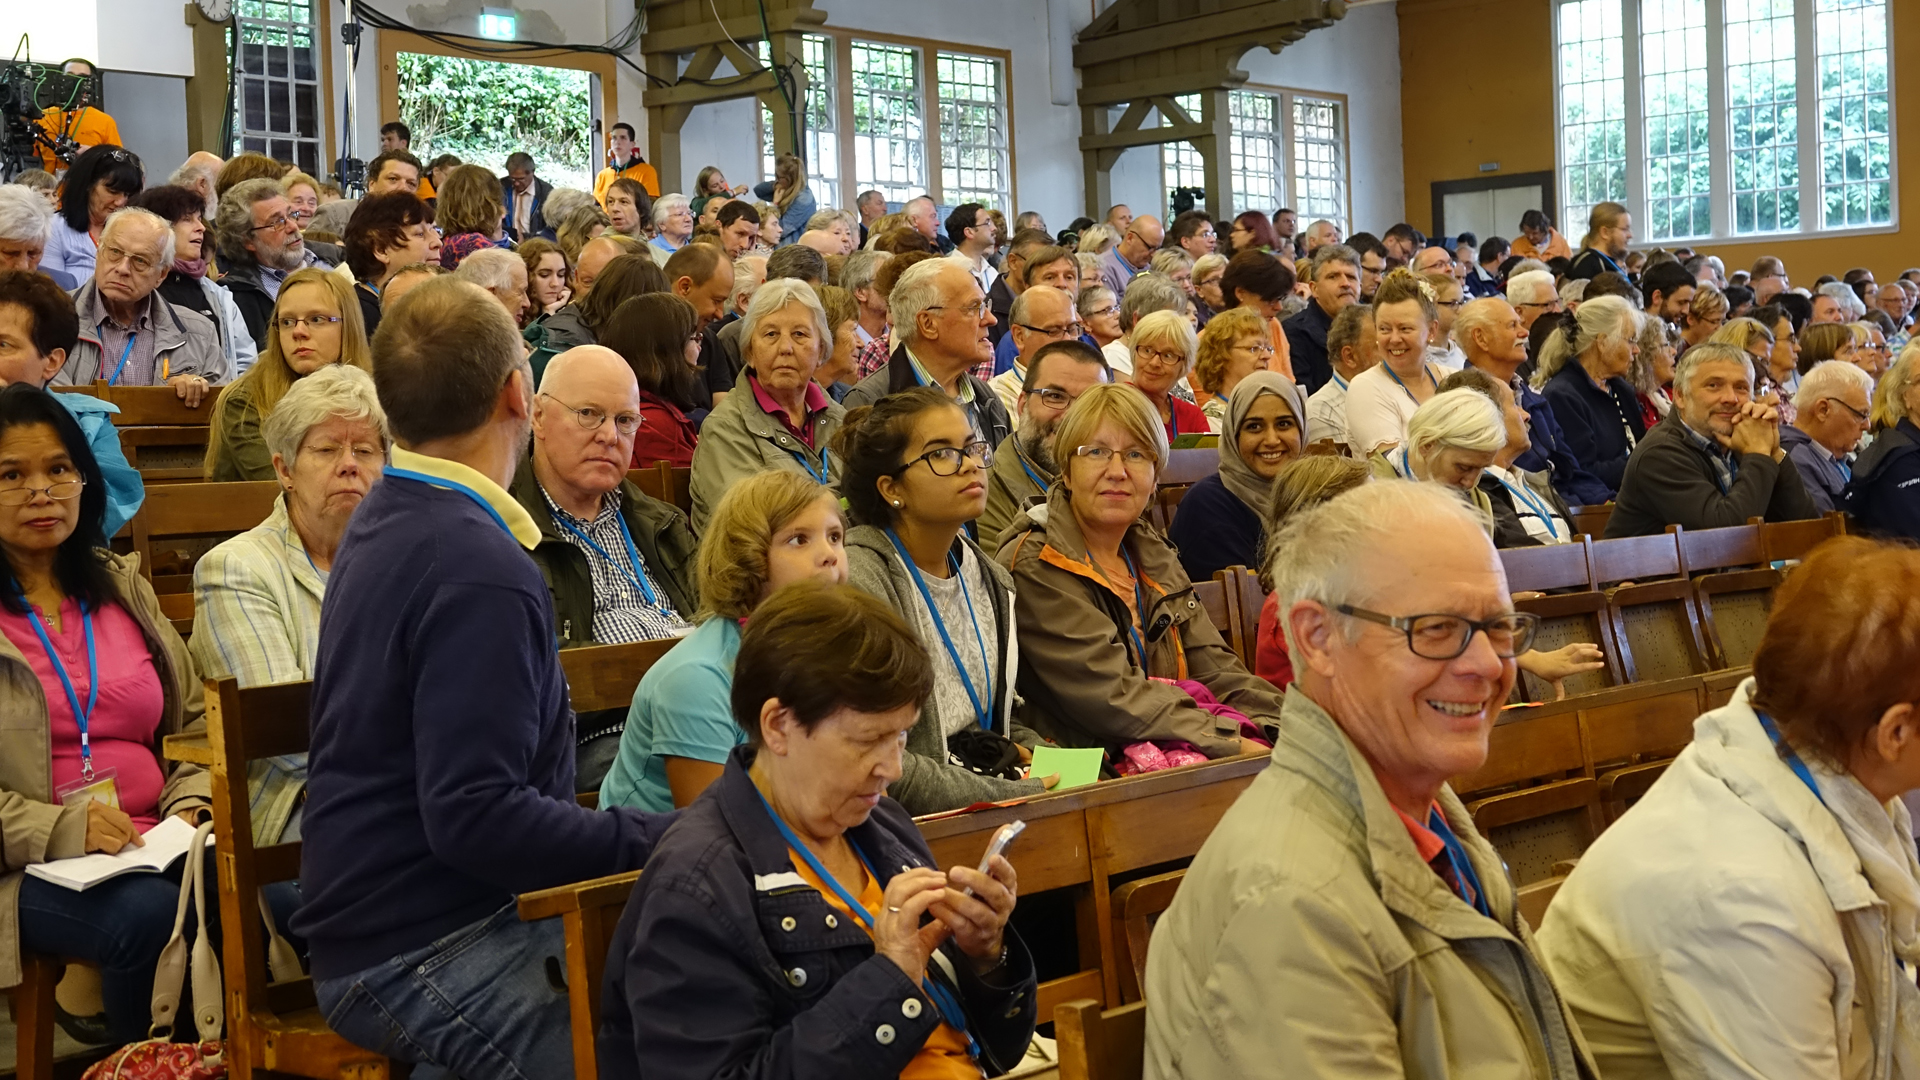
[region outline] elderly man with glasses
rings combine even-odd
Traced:
[[[1011,327],[1009,333],[1014,343],[1015,357],[1012,367],[993,378],[989,384],[1009,413],[1015,430],[1020,426],[1019,404],[1031,360],[1040,349],[1056,341],[1078,339],[1083,330],[1076,311],[1074,298],[1063,291],[1049,286],[1040,285],[1029,288],[1015,298],[1009,316]]]
[[[211,231],[224,273],[220,281],[231,293],[258,348],[265,350],[269,326],[280,285],[290,273],[308,266],[332,267],[342,260],[342,250],[334,245],[304,241],[280,182],[270,179],[255,179],[236,184],[221,197]]]
[[[1484,1075],[1571,1079],[1599,1074],[1536,952],[1500,855],[1478,831],[1448,782],[1483,767],[1491,732],[1538,626],[1533,615],[1515,612],[1499,556],[1471,509],[1440,486],[1375,482],[1286,520],[1273,548],[1277,613],[1298,676],[1285,701],[1270,762],[1209,835],[1173,904],[1156,925],[1146,973],[1146,1077],[1210,1080],[1269,1074],[1283,1061],[1289,1076]]]
[[[645,495],[626,475],[641,417],[635,374],[619,354],[601,346],[580,346],[557,355],[547,366],[532,408],[533,451],[519,465],[509,492],[537,525],[540,539],[531,551],[553,603],[553,621],[560,648],[675,638],[691,632],[699,601],[694,576],[696,545],[687,517],[676,507]],[[590,714],[579,717],[576,786],[581,791],[597,790],[618,749],[620,710],[609,716]]]
[[[1136,275],[1148,269],[1152,253],[1163,245],[1165,235],[1163,227],[1158,219],[1150,215],[1142,215],[1131,219],[1118,242],[1099,256],[1101,282],[1117,296],[1124,296],[1128,284]]]
[[[109,216],[99,241],[94,276],[72,293],[80,324],[79,339],[52,380],[55,385],[91,385],[96,379],[123,386],[171,385],[190,407],[197,407],[211,385],[226,381],[230,373],[218,330],[203,314],[170,303],[156,291],[173,265],[175,240],[171,225],[150,211],[130,207]]]
[[[983,363],[991,364],[993,348],[988,332],[995,321],[980,286],[964,264],[946,259],[921,261],[902,274],[888,300],[900,342],[887,364],[856,384],[843,403],[849,410],[915,386],[936,386],[960,404],[977,436],[997,447],[1013,430],[1008,411],[990,385],[970,371]]]

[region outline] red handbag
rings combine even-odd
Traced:
[[[228,1075],[223,1044],[217,1038],[224,1024],[223,983],[206,925],[205,860],[200,854],[213,829],[211,821],[200,825],[188,850],[191,866],[183,878],[173,932],[156,965],[152,1003],[153,1024],[148,1039],[121,1048],[86,1071],[81,1080],[217,1080]],[[174,1043],[171,1038],[178,1011],[183,980],[191,965],[195,1024],[199,1034],[217,1036],[197,1043]],[[195,908],[199,932],[189,953],[183,934],[189,904]]]

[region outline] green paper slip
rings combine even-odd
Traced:
[[[1099,748],[1074,749],[1048,746],[1034,748],[1030,777],[1042,779],[1059,772],[1061,779],[1054,792],[1096,783],[1105,753]]]

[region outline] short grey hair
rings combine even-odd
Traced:
[[[847,214],[843,211],[833,209],[819,210],[807,220],[805,227],[806,231],[825,230],[830,228],[837,223],[845,223]]]
[[[1314,600],[1331,611],[1343,604],[1370,601],[1369,583],[1358,580],[1359,555],[1425,520],[1450,518],[1466,526],[1492,548],[1474,511],[1453,490],[1434,483],[1391,482],[1362,484],[1317,506],[1288,515],[1269,550],[1278,618],[1292,656],[1302,656],[1288,616],[1292,607],[1302,600]],[[1351,619],[1344,621],[1348,641],[1356,639],[1360,626]]]
[[[170,185],[191,187],[197,180],[204,179],[210,189],[216,180],[220,169],[219,165],[209,162],[194,163],[190,156],[189,160],[176,169],[166,182]]]
[[[101,240],[103,244],[108,233],[114,231],[117,226],[123,228],[129,224],[145,225],[157,231],[160,237],[160,266],[170,271],[176,255],[176,243],[171,224],[156,214],[143,208],[126,207],[109,215],[102,229]]]
[[[1830,359],[1816,364],[1802,377],[1793,401],[1794,408],[1803,413],[1810,410],[1823,399],[1836,396],[1849,385],[1857,386],[1867,395],[1870,409],[1873,389],[1873,378],[1867,371],[1848,361]]]
[[[1410,455],[1425,464],[1434,450],[1452,449],[1479,452],[1497,452],[1506,446],[1507,436],[1504,419],[1497,404],[1484,394],[1468,388],[1460,388],[1437,394],[1415,410],[1408,422],[1408,444]]]
[[[802,304],[813,318],[820,350],[815,363],[824,362],[833,347],[833,335],[827,315],[812,285],[802,279],[776,278],[766,282],[756,290],[743,318],[739,340],[743,357],[750,367],[752,362],[752,345],[759,322],[792,303]]]
[[[1205,275],[1216,270],[1224,271],[1228,261],[1225,256],[1215,252],[1201,257],[1193,263],[1192,277],[1196,282]]]
[[[918,317],[922,312],[939,304],[940,294],[938,276],[956,265],[944,259],[928,259],[915,264],[900,275],[889,298],[892,323],[903,340],[919,338]]]
[[[1156,272],[1139,273],[1129,282],[1121,299],[1119,312],[1120,326],[1123,332],[1130,331],[1140,318],[1157,311],[1172,311],[1184,316],[1190,311],[1190,303],[1185,291],[1170,278]]]
[[[1184,265],[1191,269],[1194,265],[1194,260],[1187,252],[1179,248],[1161,248],[1153,253],[1150,259],[1149,268],[1153,273],[1170,277],[1176,268]]]
[[[513,275],[514,267],[525,267],[521,257],[508,249],[494,247],[476,250],[464,259],[451,275],[461,280],[469,281],[498,295],[510,294],[516,291]]]
[[[1093,311],[1105,306],[1114,299],[1111,290],[1100,284],[1091,284],[1082,288],[1076,299],[1076,309],[1083,321]]]
[[[278,179],[258,178],[233,185],[219,200],[212,231],[217,253],[229,266],[254,264],[257,260],[246,247],[253,233],[253,205],[286,193]]]
[[[1509,276],[1505,296],[1511,304],[1529,303],[1536,304],[1550,302],[1542,297],[1558,296],[1552,273],[1544,270],[1516,272]]]
[[[551,223],[564,222],[575,210],[588,206],[598,206],[590,192],[580,189],[565,187],[554,187],[543,205],[543,217]]]
[[[0,240],[42,245],[48,244],[51,235],[53,208],[39,193],[24,185],[10,184],[0,185]]]
[[[690,199],[683,193],[671,193],[662,196],[653,202],[650,218],[655,230],[662,228],[669,215],[677,209],[690,209]]]
[[[1693,374],[1699,366],[1710,361],[1726,361],[1740,363],[1750,381],[1754,378],[1752,358],[1744,349],[1734,345],[1709,341],[1689,348],[1679,359],[1672,385],[1676,392],[1682,396],[1686,395]]]
[[[1819,287],[1815,295],[1824,295],[1834,299],[1848,321],[1856,321],[1865,317],[1866,312],[1864,303],[1853,290],[1851,286],[1841,282],[1830,282]]]
[[[890,253],[870,250],[861,250],[847,256],[841,272],[841,286],[851,293],[861,289],[874,287],[879,270],[891,257]]]
[[[328,365],[295,381],[261,426],[261,435],[269,450],[291,469],[310,429],[333,419],[370,422],[377,432],[384,452],[391,445],[391,438],[385,413],[379,402],[372,375],[351,365],[337,363]]]
[[[1324,244],[1315,250],[1311,263],[1310,270],[1313,280],[1318,280],[1321,272],[1326,265],[1336,262],[1347,264],[1358,273],[1362,262],[1361,256],[1351,247],[1341,243]]]

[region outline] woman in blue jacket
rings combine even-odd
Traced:
[[[1586,301],[1556,329],[1543,347],[1533,385],[1547,398],[1570,448],[1581,466],[1617,494],[1630,456],[1646,432],[1635,390],[1625,377],[1634,361],[1642,316],[1624,298],[1609,296]]]
[[[1871,443],[1853,464],[1853,475],[1843,497],[1844,507],[1868,533],[1920,539],[1920,429],[1914,418],[1920,415],[1920,387],[1912,384],[1920,372],[1920,348],[1908,347],[1896,358],[1875,389],[1872,411],[1874,433]]]
[[[780,245],[794,244],[804,232],[808,221],[817,211],[816,201],[807,185],[804,165],[797,155],[785,154],[776,159],[775,180],[762,182],[754,188],[755,197],[771,202],[778,212],[781,230]]]

